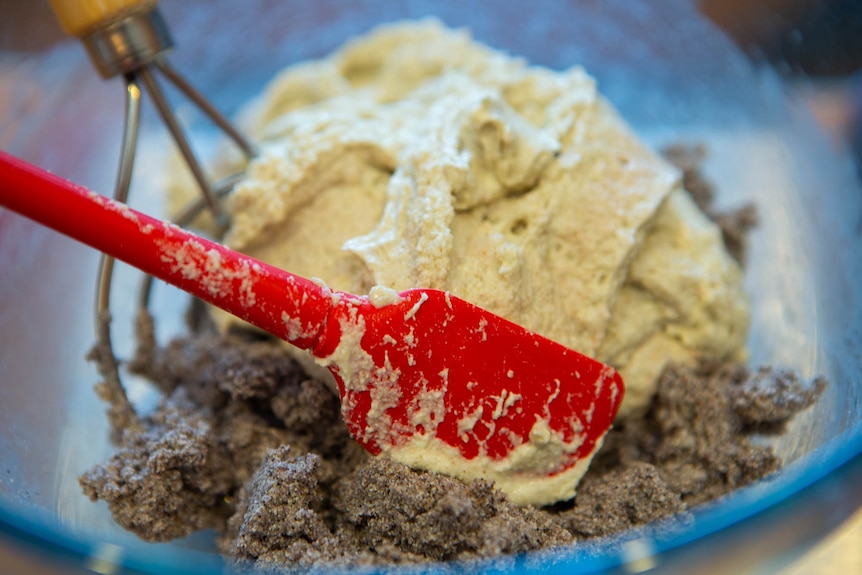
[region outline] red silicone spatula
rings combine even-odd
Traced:
[[[408,464],[465,478],[490,477],[517,503],[543,504],[573,496],[576,483],[613,420],[623,396],[623,381],[613,369],[445,292],[416,288],[405,292],[377,291],[371,297],[346,294],[271,266],[143,214],[0,152],[0,204],[132,265],[233,314],[311,353],[334,374],[339,386],[343,416],[354,438],[373,454],[385,453]]]

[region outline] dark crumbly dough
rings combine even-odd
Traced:
[[[320,458],[313,454],[295,457],[287,445],[270,452],[256,472],[251,482],[241,489],[235,513],[228,522],[227,532],[221,539],[221,549],[241,562],[265,570],[275,566],[310,567],[321,563],[345,566],[386,564],[410,564],[431,561],[461,560],[510,554],[570,543],[574,537],[548,514],[531,508],[519,509],[489,482],[478,480],[469,485],[448,477],[426,472],[415,472],[400,464],[384,459],[369,459],[336,482],[331,492],[322,489],[318,480]],[[320,512],[325,502],[329,508],[329,514]]]
[[[92,499],[105,499],[117,522],[147,540],[164,541],[185,536],[197,530],[223,525],[231,511],[224,501],[224,494],[234,481],[228,452],[220,445],[211,415],[179,394],[165,401],[149,423],[151,427],[142,433],[128,432],[123,434],[123,447],[109,462],[83,475],[79,480],[86,494]]]
[[[760,369],[735,389],[731,400],[733,408],[743,424],[756,428],[764,428],[774,432],[782,432],[782,426],[796,413],[810,406],[813,402],[814,398],[810,391],[811,383],[800,381],[797,373],[784,369]],[[818,378],[813,383],[818,394],[825,388],[825,380]]]
[[[610,432],[604,448],[597,457],[590,471],[602,476],[606,475],[606,470],[625,469],[637,463],[647,463],[655,467],[668,487],[687,508],[712,500],[759,479],[776,470],[780,463],[770,450],[753,444],[748,438],[755,427],[767,422],[773,425],[786,421],[792,414],[786,407],[791,403],[784,394],[750,382],[781,370],[762,369],[752,374],[744,366],[731,364],[712,364],[694,368],[672,365],[665,369],[649,411],[644,418],[623,423]],[[802,383],[791,391],[796,412],[812,404],[822,389],[819,381]],[[758,404],[759,408],[748,411],[743,418],[738,411],[739,399],[744,396]]]
[[[102,379],[96,386],[96,393],[108,406],[107,415],[112,431],[112,439],[116,442],[120,442],[121,434],[127,430],[138,432],[142,431],[141,423],[126,394],[119,376],[118,363],[113,353],[109,339],[111,316],[110,311],[102,311],[98,317],[98,341],[88,354],[87,359],[95,363],[98,372]]]
[[[700,145],[675,144],[662,151],[664,157],[683,172],[683,187],[687,190],[701,210],[720,227],[728,253],[739,263],[744,265],[747,246],[748,232],[758,224],[758,215],[754,204],[748,204],[729,211],[717,211],[713,205],[714,195],[713,186],[704,176],[700,168],[706,155],[706,149]]]
[[[353,442],[341,420],[338,399],[325,384],[306,377],[277,344],[209,333],[174,341],[164,349],[154,348],[142,353],[153,361],[146,371],[166,394],[154,413],[140,420],[144,430],[126,430],[120,434],[120,451],[106,463],[81,476],[80,483],[90,498],[106,500],[118,523],[147,540],[165,541],[208,527],[223,531],[234,506],[229,502],[254,473],[269,450],[289,444],[298,455],[314,450],[325,459],[318,474],[326,485],[365,458],[364,451]]]
[[[373,459],[337,484],[332,503],[340,512],[338,526],[360,548],[369,548],[382,541],[409,555],[437,561],[460,560],[517,553],[571,542],[573,537],[549,516],[533,508],[519,509],[488,481],[476,480],[468,485],[458,480],[428,472],[415,472],[404,466],[384,459]]]
[[[208,528],[220,532],[218,547],[239,564],[264,573],[291,568],[348,567],[440,561],[465,561],[557,547],[606,536],[674,516],[675,523],[685,525],[690,507],[712,500],[774,472],[779,462],[769,449],[751,444],[750,431],[775,431],[795,413],[813,403],[822,388],[822,381],[804,382],[785,370],[763,369],[752,373],[739,365],[669,366],[662,376],[651,409],[645,417],[613,428],[579,487],[576,500],[546,508],[516,507],[488,482],[477,480],[470,484],[367,455],[346,433],[335,394],[323,383],[307,378],[278,343],[246,336],[203,333],[176,340],[164,349],[154,348],[143,354],[152,360],[146,371],[166,394],[156,412],[142,419],[145,430],[123,432],[121,449],[109,461],[79,478],[87,496],[106,501],[117,522],[145,539],[163,541]]]
[[[165,395],[155,412],[143,418],[133,413],[117,380],[111,377],[110,350],[102,345],[93,353],[106,380],[98,388],[110,405],[109,416],[121,449],[108,461],[78,479],[89,498],[105,500],[117,522],[146,540],[165,541],[207,528],[219,532],[218,547],[239,568],[264,573],[369,567],[450,561],[448,570],[463,573],[474,559],[495,558],[497,567],[513,566],[517,553],[546,550],[522,560],[552,562],[575,544],[586,549],[620,532],[635,533],[648,529],[659,535],[689,526],[692,509],[775,472],[780,462],[768,448],[752,444],[750,433],[777,433],[794,414],[810,406],[824,389],[822,380],[803,381],[787,370],[765,368],[752,372],[740,365],[667,366],[646,417],[619,424],[610,431],[572,501],[540,509],[515,506],[489,482],[478,480],[469,484],[435,473],[416,471],[385,459],[371,457],[348,436],[336,394],[325,384],[307,377],[279,344],[250,331],[218,336],[203,314],[192,314],[193,334],[161,348],[155,344],[151,319],[144,314],[138,321],[139,349],[129,368],[150,378]],[[683,170],[685,185],[705,213],[720,224],[729,250],[742,263],[746,234],[757,218],[751,205],[724,215],[712,211],[712,189],[696,169],[704,154],[702,148],[677,146],[666,150],[666,156]]]
[[[294,457],[289,446],[285,445],[270,451],[250,481],[240,489],[235,512],[228,522],[226,531],[219,541],[222,550],[240,561],[261,566],[284,564],[302,566],[313,565],[322,561],[333,562],[342,555],[344,549],[318,509],[321,500],[319,476],[321,458],[314,453]]]
[[[570,508],[558,512],[555,519],[569,531],[579,538],[604,537],[663,518],[686,511],[686,507],[679,494],[671,489],[655,465],[641,461],[633,461],[626,465],[618,465],[607,468],[602,472],[587,473],[578,486],[578,493]],[[569,507],[566,503],[558,507]]]

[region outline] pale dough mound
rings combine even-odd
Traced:
[[[661,369],[669,360],[691,364],[698,360],[740,358],[744,355],[749,310],[738,266],[725,251],[719,230],[698,209],[681,186],[679,172],[638,141],[608,102],[597,93],[594,80],[578,67],[560,72],[533,66],[474,42],[466,32],[449,30],[434,20],[386,26],[352,42],[328,58],[287,68],[274,80],[246,118],[252,136],[262,144],[263,154],[248,166],[247,177],[228,199],[232,223],[225,244],[300,275],[321,278],[334,289],[363,294],[378,283],[399,290],[420,286],[447,290],[565,345],[610,363],[621,371],[628,389],[620,415],[636,414],[646,407]]]

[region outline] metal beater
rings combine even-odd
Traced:
[[[123,135],[114,198],[125,203],[128,197],[135,156],[140,118],[142,87],[149,94],[161,118],[171,134],[201,191],[201,198],[174,218],[175,224],[185,225],[201,210],[208,209],[217,221],[224,219],[218,199],[233,187],[242,174],[236,174],[213,183],[209,180],[170,106],[157,78],[157,73],[172,84],[203,112],[235,143],[247,158],[255,157],[258,148],[166,61],[165,54],[173,48],[173,41],[155,0],[50,0],[53,11],[67,33],[81,40],[98,72],[105,79],[122,76],[125,84],[125,110]],[[119,373],[119,365],[112,348],[110,326],[110,297],[114,259],[103,255],[99,267],[96,301],[96,326],[98,342],[94,352],[104,383],[100,388],[110,406],[109,415],[113,429],[140,427],[138,418],[126,395]],[[141,297],[141,309],[146,312],[152,278],[146,279]]]

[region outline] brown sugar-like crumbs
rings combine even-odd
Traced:
[[[412,564],[430,561],[465,560],[510,554],[571,543],[573,536],[546,513],[532,508],[521,509],[515,506],[489,482],[478,480],[468,485],[449,477],[433,473],[413,471],[403,465],[384,459],[371,459],[338,481],[331,495],[331,524],[320,511],[322,491],[316,477],[319,460],[314,454],[295,458],[286,446],[270,452],[250,483],[241,490],[237,508],[220,543],[222,550],[243,564],[267,573],[277,566],[309,568],[319,564],[349,566],[384,564]]]
[[[761,368],[736,387],[732,388],[732,406],[742,423],[753,427],[778,426],[776,431],[796,413],[812,405],[816,398],[825,388],[825,380],[818,378],[811,382],[802,381],[796,373],[790,370]],[[811,393],[813,385],[815,393]]]
[[[227,529],[219,542],[221,550],[240,561],[265,564],[311,565],[322,562],[333,563],[343,554],[341,544],[315,509],[320,500],[318,476],[320,457],[314,454],[294,457],[289,446],[280,446],[269,453],[252,478],[240,491],[235,512],[228,522]]]
[[[807,382],[779,369],[751,372],[739,365],[670,366],[662,376],[650,410],[644,418],[614,427],[581,483],[575,501],[543,509],[516,507],[487,481],[466,484],[447,476],[410,469],[385,459],[371,457],[350,438],[341,419],[337,397],[326,384],[307,378],[277,342],[207,333],[180,338],[164,348],[152,349],[147,370],[167,394],[155,412],[141,419],[144,431],[126,430],[120,450],[108,461],[79,478],[87,496],[106,501],[117,522],[145,539],[163,541],[205,528],[219,531],[218,547],[238,563],[260,572],[279,571],[285,566],[305,570],[328,566],[346,567],[469,560],[519,554],[533,550],[566,547],[666,519],[686,525],[689,509],[770,474],[780,463],[768,448],[753,445],[748,435],[752,429],[779,430],[782,423],[816,399],[823,382]]]
[[[469,484],[435,473],[413,471],[403,465],[376,457],[340,481],[334,495],[334,506],[341,511],[338,522],[341,530],[347,532],[360,548],[372,548],[378,542],[384,541],[411,555],[434,561],[461,560],[517,553],[569,543],[573,537],[547,514],[530,507],[518,508],[488,481],[475,480]]]
[[[98,372],[102,379],[95,387],[97,396],[108,405],[107,418],[113,432],[112,439],[116,442],[120,441],[122,433],[127,430],[142,431],[141,421],[127,397],[118,372],[118,362],[114,355],[109,336],[110,330],[111,315],[109,311],[103,309],[97,317],[98,334],[96,343],[87,355],[87,359],[95,363]]]
[[[289,444],[298,455],[314,449],[326,457],[319,472],[322,481],[331,482],[346,471],[332,471],[334,465],[350,469],[367,455],[351,440],[341,420],[338,400],[325,384],[306,377],[277,344],[205,334],[173,341],[168,347],[152,350],[148,373],[160,376],[154,380],[166,395],[151,415],[140,418],[142,429],[118,431],[120,449],[108,462],[82,475],[79,481],[88,497],[105,500],[118,523],[147,540],[164,541],[206,528],[222,531],[234,508],[231,502],[271,449]],[[243,363],[243,356],[252,359],[250,364]],[[216,362],[222,371],[212,367]],[[296,411],[289,407],[298,403]]]
[[[717,211],[713,205],[715,196],[713,185],[702,173],[702,164],[708,153],[703,145],[693,144],[675,144],[663,150],[662,155],[682,172],[682,183],[697,205],[705,214],[720,227],[727,252],[740,264],[744,264],[747,248],[747,240],[749,233],[758,223],[758,212],[753,204],[747,204],[733,210],[725,211]]]
[[[703,163],[707,155],[707,150],[703,144],[692,144],[676,143],[662,150],[662,156],[682,172],[682,183],[698,207],[705,213],[710,213],[715,197],[715,192],[712,183],[707,180],[701,169]]]
[[[105,500],[116,522],[146,540],[165,541],[186,536],[197,530],[222,527],[231,511],[223,502],[223,496],[233,481],[229,458],[215,441],[211,419],[197,407],[180,397],[166,403],[151,422],[148,430],[141,432],[126,431],[123,446],[108,462],[84,474],[79,480],[85,494],[94,500]]]
[[[689,507],[715,499],[765,476],[778,469],[779,461],[770,450],[749,441],[749,425],[755,422],[743,420],[736,411],[735,400],[752,376],[744,366],[729,364],[716,364],[693,368],[676,365],[669,366],[660,378],[658,389],[648,413],[643,419],[624,423],[609,433],[607,443],[594,464],[598,473],[604,468],[628,467],[639,462],[645,462],[655,466],[668,487]],[[790,415],[779,406],[785,401],[769,391],[758,397],[764,408],[758,413],[766,419],[778,418],[778,411],[785,411],[780,417],[786,420]],[[812,384],[807,386],[805,393],[811,401],[819,394],[819,387]],[[765,405],[773,400],[773,410]]]
[[[676,514],[684,512],[687,508],[679,494],[671,489],[655,466],[645,462],[635,461],[628,465],[617,466],[603,474],[587,474],[578,487],[578,494],[571,509],[559,512],[556,519],[569,531],[580,538],[607,536]]]

